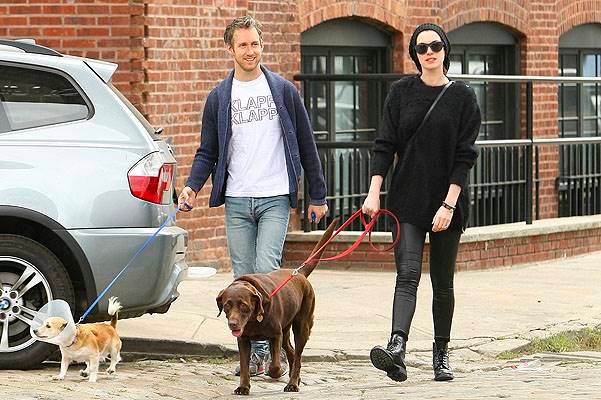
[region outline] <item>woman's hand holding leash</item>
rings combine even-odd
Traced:
[[[380,194],[381,186],[383,182],[383,176],[379,175],[374,175],[371,180],[368,195],[365,200],[362,207],[362,212],[367,215],[373,218],[380,209]]]
[[[380,210],[380,202],[379,193],[375,194],[370,193],[366,198],[363,204],[362,208],[362,212],[367,215],[369,215],[372,219],[376,213]]]

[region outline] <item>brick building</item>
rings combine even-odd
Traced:
[[[177,152],[179,165],[178,190],[182,187],[199,140],[201,114],[207,94],[233,65],[222,41],[223,29],[232,18],[249,13],[263,23],[265,44],[264,64],[290,79],[297,73],[414,72],[406,47],[414,27],[423,22],[436,22],[448,30],[453,46],[451,73],[530,75],[554,76],[563,75],[601,76],[601,1],[597,0],[372,0],[368,1],[342,0],[9,0],[0,2],[0,38],[33,37],[39,43],[67,53],[120,63],[113,82],[147,117],[153,125],[165,127],[164,135],[171,138]],[[565,137],[600,136],[601,104],[587,94],[598,91],[597,85],[584,86],[548,84],[537,84],[533,92],[533,132],[535,137]],[[476,89],[485,115],[481,140],[524,138],[524,121],[523,92],[520,88],[480,84]],[[209,187],[204,187],[199,196],[201,206],[178,221],[190,233],[189,258],[191,262],[228,265],[222,208],[207,209]],[[540,147],[539,218],[553,218],[559,215],[557,178],[559,166],[558,147]],[[536,254],[541,250],[557,250],[555,257],[582,233],[564,233],[554,237],[510,243],[505,238],[498,247],[515,246],[526,254],[512,263],[546,258]],[[337,128],[354,130],[377,125],[378,109],[355,100],[349,112],[341,106],[333,115]],[[601,248],[599,237],[601,230],[598,224],[591,227],[570,254]],[[466,248],[473,266],[489,244],[475,241]],[[308,245],[291,242],[287,259],[301,257]],[[347,82],[333,89],[344,100],[345,87],[353,93],[361,88]],[[310,111],[316,131],[320,131],[320,106]],[[389,255],[378,255],[377,265],[391,264],[393,258]],[[555,248],[536,247],[537,240],[558,242]],[[352,111],[358,115],[346,127],[345,115]],[[484,265],[499,265],[502,252]],[[359,262],[367,262],[367,255],[358,252]],[[300,228],[298,216],[291,227],[296,230]]]

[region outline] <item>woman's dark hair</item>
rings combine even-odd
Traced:
[[[410,40],[409,47],[409,53],[411,58],[414,62],[418,70],[422,73],[422,68],[420,63],[416,52],[415,47],[417,43],[417,39],[418,35],[422,32],[431,30],[435,32],[439,35],[444,46],[445,56],[443,63],[444,72],[446,73],[450,67],[450,59],[449,57],[451,49],[451,45],[446,33],[441,27],[435,24],[431,23],[426,23],[418,26],[413,33]]]

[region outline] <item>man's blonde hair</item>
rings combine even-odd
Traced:
[[[260,23],[250,16],[245,16],[236,18],[229,24],[227,26],[224,33],[224,40],[225,44],[233,46],[233,38],[235,30],[240,29],[248,29],[254,27],[259,35],[259,39],[261,43],[263,42],[261,26]]]

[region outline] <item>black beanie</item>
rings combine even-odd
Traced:
[[[450,42],[446,34],[443,29],[439,26],[435,24],[430,23],[426,23],[418,26],[413,33],[409,45],[409,53],[411,58],[414,62],[418,70],[422,73],[422,68],[419,62],[417,54],[415,50],[415,46],[417,41],[417,37],[421,32],[430,30],[436,32],[440,37],[444,45],[445,55],[444,59],[443,64],[445,71],[448,71],[450,67],[450,61],[449,57],[451,49]]]

